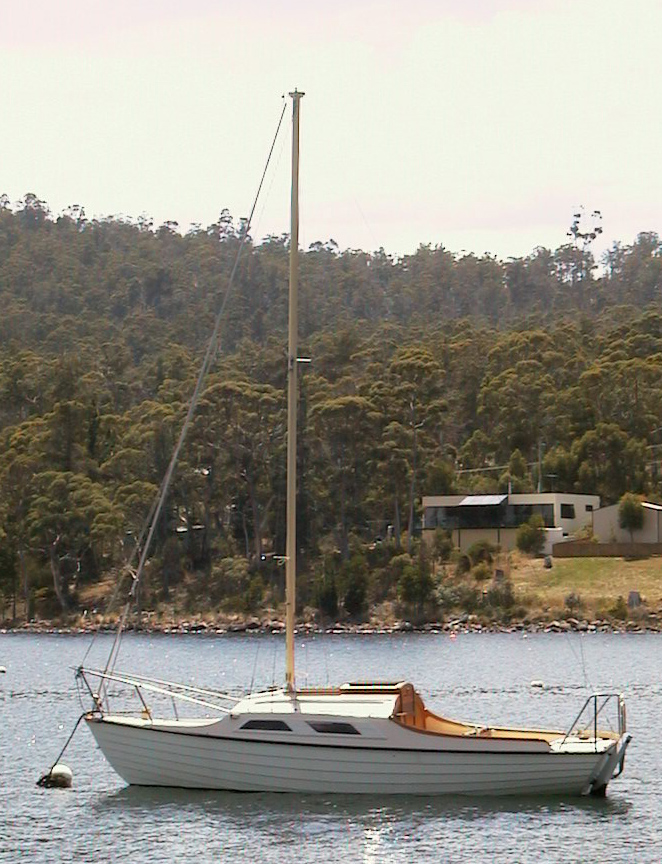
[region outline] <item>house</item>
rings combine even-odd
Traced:
[[[600,543],[662,543],[662,505],[642,501],[643,515],[643,525],[641,529],[632,531],[632,537],[629,531],[619,526],[619,503],[597,509],[593,512],[593,533],[596,540]]]
[[[476,540],[486,539],[508,551],[516,546],[517,528],[535,514],[540,514],[547,529],[559,529],[563,538],[571,536],[583,528],[592,525],[593,512],[599,510],[600,496],[551,492],[545,493],[426,496],[422,498],[423,514],[423,536],[430,538],[437,528],[444,528],[451,532],[455,545],[465,552]]]

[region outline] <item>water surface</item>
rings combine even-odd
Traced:
[[[129,788],[111,771],[86,728],[80,727],[63,761],[74,770],[73,790],[41,790],[34,783],[54,760],[82,710],[72,674],[90,643],[87,637],[47,635],[0,634],[0,664],[8,669],[0,680],[0,862],[146,862],[161,861],[368,862],[647,862],[662,862],[662,757],[659,746],[662,699],[662,638],[656,634],[503,634],[433,635],[336,635],[296,637],[298,683],[323,684],[362,679],[413,680],[432,709],[487,725],[509,723],[567,727],[591,689],[625,691],[629,725],[634,738],[629,750],[625,774],[611,785],[607,799],[545,798],[466,799],[242,794]],[[124,640],[118,668],[235,692],[280,683],[284,661],[284,639],[280,636],[128,635]],[[103,665],[111,640],[104,634],[96,640],[87,665]],[[530,688],[531,680],[543,680],[544,690]]]

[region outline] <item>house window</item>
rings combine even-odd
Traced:
[[[344,734],[357,735],[361,733],[351,724],[344,722],[318,721],[313,721],[308,724],[316,731],[321,733],[338,734]]]
[[[592,512],[593,510],[593,505],[591,504],[586,504],[586,508],[585,506],[586,512]]]
[[[561,503],[560,510],[560,514],[562,519],[575,519],[575,509],[574,504],[567,504]]]
[[[526,522],[534,515],[540,515],[543,519],[544,527],[554,527],[554,504],[508,504],[505,509],[504,517],[500,526],[505,528],[510,527],[515,528]]]
[[[239,728],[249,730],[274,731],[291,731],[290,727],[282,720],[264,720],[254,719],[246,722]]]

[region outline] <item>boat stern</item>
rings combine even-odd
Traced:
[[[608,783],[622,774],[624,769],[626,751],[632,737],[630,733],[623,733],[613,747],[608,750],[603,760],[597,768],[597,772],[584,791],[584,794],[588,794],[599,797],[603,797],[606,793]]]

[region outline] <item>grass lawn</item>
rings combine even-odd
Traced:
[[[583,611],[605,612],[621,595],[626,601],[629,591],[637,590],[645,600],[649,611],[656,611],[662,607],[662,557],[637,560],[625,560],[621,558],[583,558],[553,559],[553,566],[548,571],[540,559],[528,559],[514,555],[511,567],[511,578],[516,592],[536,599],[541,606],[562,609],[565,605],[565,599],[570,593],[578,594],[586,607]]]

